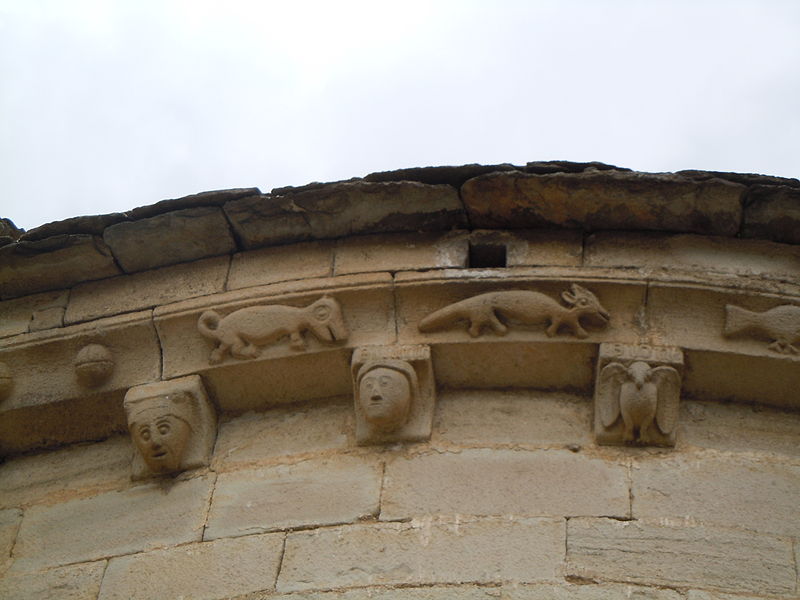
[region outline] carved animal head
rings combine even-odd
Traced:
[[[310,317],[309,324],[316,335],[321,339],[327,341],[334,341],[345,340],[349,336],[349,332],[344,321],[340,306],[336,300],[327,296],[324,296],[309,306]]]
[[[577,310],[583,315],[589,315],[597,317],[605,324],[610,319],[610,315],[600,303],[597,297],[590,291],[574,283],[571,286],[571,291],[563,291],[562,298],[568,305]]]

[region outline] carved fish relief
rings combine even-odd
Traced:
[[[778,306],[763,312],[755,312],[733,305],[726,305],[725,309],[726,313],[724,332],[725,337],[744,336],[770,341],[768,348],[774,351],[786,354],[800,354],[799,350],[794,344],[800,342],[800,306],[790,305]]]

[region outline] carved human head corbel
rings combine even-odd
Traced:
[[[429,347],[425,346],[384,346],[358,348],[354,354],[352,366],[356,420],[356,436],[359,444],[373,444],[394,441],[414,441],[427,439],[430,435],[435,397]]]
[[[135,448],[132,472],[134,480],[152,476],[172,474],[208,465],[216,435],[216,414],[208,399],[200,377],[195,375],[173,380],[142,385],[131,388],[125,396],[124,405],[129,428]]]

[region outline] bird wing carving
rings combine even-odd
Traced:
[[[627,368],[620,363],[612,362],[605,366],[600,373],[596,394],[597,400],[595,409],[599,411],[601,421],[604,427],[608,428],[618,419],[620,412],[620,390],[621,386],[628,378]]]
[[[681,377],[675,368],[667,366],[660,366],[651,370],[651,379],[656,383],[658,399],[656,414],[656,420],[658,427],[664,435],[669,435],[676,426],[678,420],[680,392],[681,386]]]

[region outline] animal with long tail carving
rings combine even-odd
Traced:
[[[610,320],[610,315],[593,293],[577,284],[572,284],[570,290],[561,293],[566,307],[541,292],[517,290],[490,292],[471,297],[449,305],[428,315],[419,322],[418,329],[422,332],[431,332],[447,328],[461,321],[468,321],[468,333],[474,337],[479,336],[484,328],[489,328],[497,335],[505,335],[508,330],[507,322],[516,322],[525,325],[547,324],[545,332],[549,336],[553,336],[562,328],[570,329],[579,339],[587,337],[588,333],[581,324],[581,319],[585,318],[594,320],[604,326]]]
[[[786,354],[800,354],[800,350],[794,345],[800,342],[800,306],[792,305],[783,305],[775,307],[764,312],[755,312],[733,305],[725,306],[726,315],[724,333],[725,337],[740,336],[746,336],[771,341],[768,348],[774,351]]]

